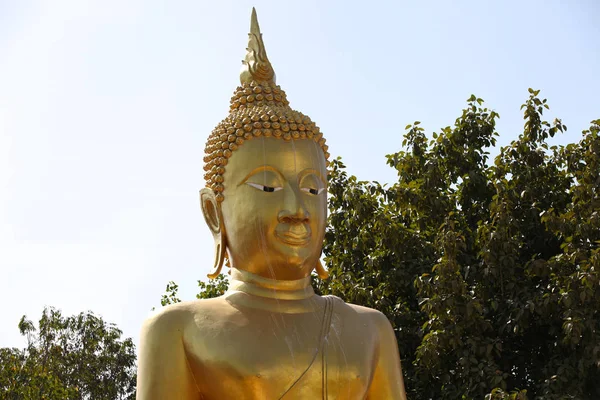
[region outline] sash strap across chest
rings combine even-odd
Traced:
[[[304,371],[300,375],[279,398],[279,400],[283,399],[302,379],[314,364],[317,359],[318,354],[321,353],[321,359],[322,395],[322,399],[326,400],[328,395],[327,388],[327,345],[333,312],[334,304],[334,297],[329,296],[322,297],[326,300],[321,323],[321,327],[319,337],[319,344],[311,361]]]

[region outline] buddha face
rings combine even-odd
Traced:
[[[224,201],[220,204],[227,241],[227,250],[233,267],[273,279],[284,280],[299,279],[310,275],[320,256],[325,229],[327,208],[326,195],[326,170],[324,152],[313,140],[307,139],[287,141],[271,137],[259,137],[246,142],[236,150],[228,161],[224,175]]]

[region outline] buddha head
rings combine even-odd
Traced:
[[[215,240],[215,264],[208,278],[216,278],[227,258],[232,267],[268,278],[280,280],[294,280],[308,277],[314,268],[321,278],[327,278],[327,273],[319,262],[325,230],[327,207],[327,147],[318,127],[307,116],[290,108],[285,92],[275,82],[275,74],[266,53],[255,10],[253,8],[247,52],[240,76],[241,84],[231,98],[229,115],[213,130],[206,143],[204,162],[206,188],[200,191],[200,200],[203,214]]]

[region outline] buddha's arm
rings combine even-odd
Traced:
[[[200,396],[187,362],[183,341],[183,334],[187,312],[172,306],[163,310],[146,320],[142,328],[140,342],[140,350],[138,362],[137,389],[137,400],[163,400],[167,399],[198,400]]]
[[[406,400],[406,394],[403,379],[396,337],[391,325],[385,315],[378,313],[374,315],[379,335],[379,347],[376,367],[368,394],[366,399],[388,400]]]

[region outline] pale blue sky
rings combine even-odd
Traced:
[[[429,132],[453,123],[472,92],[502,115],[498,125],[501,146],[516,138],[523,124],[519,108],[528,96],[527,87],[539,88],[552,106],[547,118],[561,117],[570,130],[554,142],[575,142],[592,119],[600,118],[600,62],[600,2],[593,0],[553,1],[426,1],[417,2],[291,1],[39,1],[0,0],[0,306],[0,346],[22,346],[16,325],[23,314],[37,320],[44,305],[52,305],[70,314],[90,309],[115,323],[137,341],[139,326],[152,307],[157,305],[169,279],[180,283],[182,299],[194,298],[197,279],[204,278],[212,262],[212,239],[200,213],[197,192],[203,187],[202,161],[204,141],[212,129],[227,114],[229,97],[238,83],[238,73],[246,45],[251,7],[256,6],[268,53],[292,106],[310,116],[323,130],[333,156],[342,155],[351,172],[360,178],[391,182],[396,173],[385,165],[385,154],[399,150],[404,126],[418,119]]]

